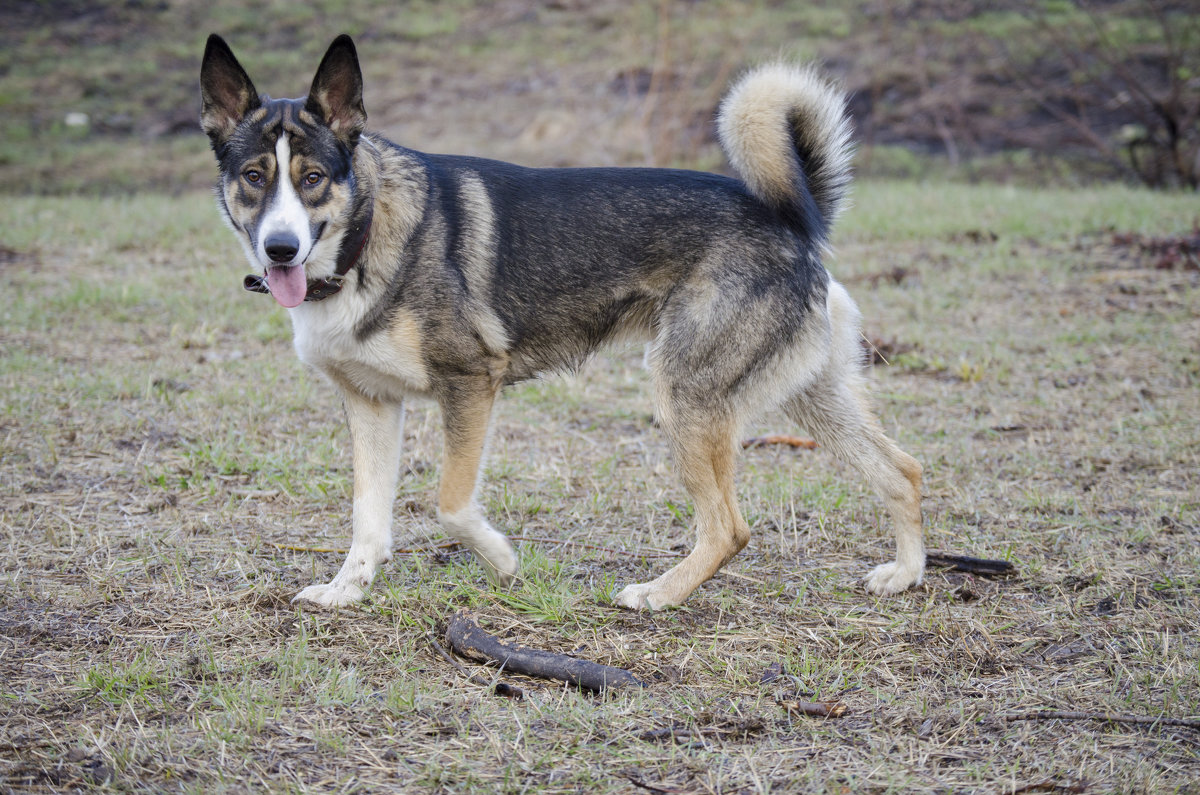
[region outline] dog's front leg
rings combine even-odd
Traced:
[[[497,389],[488,377],[461,376],[447,384],[440,397],[445,436],[443,468],[439,490],[439,519],[447,533],[472,551],[493,583],[503,586],[509,585],[517,570],[516,555],[506,537],[488,523],[475,499],[476,486],[486,444],[490,415]]]
[[[404,414],[404,403],[387,403],[371,400],[348,388],[343,393],[352,440],[354,487],[352,542],[345,563],[330,583],[308,586],[292,600],[331,607],[349,604],[361,600],[381,565],[389,561],[392,555],[392,510],[397,484]]]

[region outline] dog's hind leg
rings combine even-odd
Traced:
[[[476,486],[486,443],[490,416],[496,392],[489,378],[460,377],[445,388],[440,401],[445,435],[443,467],[439,489],[439,520],[447,533],[472,551],[493,583],[503,586],[508,585],[517,572],[517,558],[507,538],[488,523],[475,499]]]
[[[352,439],[354,487],[352,541],[345,563],[330,583],[312,585],[301,591],[293,600],[331,607],[349,604],[361,600],[381,565],[392,558],[392,508],[396,491],[404,413],[403,403],[389,403],[372,400],[347,387],[343,387],[342,392]]]
[[[693,501],[698,538],[697,545],[684,560],[651,582],[629,585],[615,597],[616,604],[626,607],[658,609],[681,604],[698,586],[709,579],[749,542],[749,529],[737,506],[735,488],[735,465],[737,452],[736,423],[713,418],[707,423],[694,418],[684,425],[661,409],[660,419],[671,438],[676,461],[686,488]]]
[[[920,582],[924,572],[925,556],[922,535],[920,497],[922,469],[916,460],[902,451],[886,436],[868,404],[857,374],[842,379],[824,378],[788,402],[784,408],[789,417],[806,429],[820,445],[857,469],[864,475],[884,501],[893,524],[897,548],[896,561],[873,568],[866,580],[867,591],[883,595],[898,593]]]

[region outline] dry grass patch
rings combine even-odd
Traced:
[[[399,555],[360,608],[302,613],[287,602],[299,588],[333,572],[349,539],[349,447],[332,391],[293,360],[284,315],[260,296],[240,293],[238,255],[205,196],[115,202],[11,200],[0,228],[6,300],[0,314],[0,776],[6,789],[552,792],[983,791],[1158,791],[1193,787],[1198,760],[1200,563],[1197,273],[1182,266],[1162,270],[1113,243],[1107,227],[1152,235],[1186,234],[1195,220],[1188,199],[1118,190],[1074,194],[959,187],[864,185],[842,231],[835,271],[851,283],[868,319],[867,335],[903,349],[873,376],[886,425],[925,465],[930,547],[1014,561],[1020,577],[1002,581],[931,570],[923,586],[890,600],[867,597],[859,579],[891,552],[879,505],[854,476],[822,452],[763,446],[743,454],[742,503],[755,533],[749,548],[680,610],[640,615],[611,607],[615,587],[656,573],[691,543],[690,510],[649,412],[638,350],[602,356],[579,377],[512,388],[502,401],[483,495],[494,522],[519,541],[524,576],[510,591],[491,591],[469,556],[445,545],[435,520],[432,496],[441,446],[436,411],[417,404],[410,414],[397,512]],[[472,607],[499,636],[629,669],[651,686],[597,698],[463,662],[470,670],[523,688],[523,701],[497,697],[443,660],[430,643],[455,608]],[[834,700],[847,708],[842,718],[812,718],[786,708],[796,700]],[[746,433],[799,431],[772,415]],[[1113,722],[1102,715],[1176,718],[1176,724]],[[1040,710],[1074,711],[1096,719],[1039,717]]]

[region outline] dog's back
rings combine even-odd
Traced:
[[[506,337],[505,351],[513,358],[507,380],[514,381],[545,371],[575,367],[599,346],[618,337],[651,338],[683,293],[711,292],[741,312],[753,313],[756,304],[779,322],[775,337],[788,336],[787,326],[799,322],[810,303],[822,301],[827,276],[819,260],[820,223],[811,231],[753,194],[739,180],[699,172],[659,169],[532,169],[476,158],[426,156],[433,214],[447,250],[443,262],[460,276],[464,297],[473,288],[497,315]],[[415,259],[392,274],[397,286],[412,282],[429,264]],[[707,312],[713,319],[726,313]]]

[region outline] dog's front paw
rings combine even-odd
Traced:
[[[921,582],[923,573],[923,565],[904,565],[897,561],[877,566],[871,571],[866,579],[865,587],[868,592],[883,596],[897,594]]]
[[[511,584],[518,571],[517,557],[509,540],[488,523],[477,506],[473,502],[457,512],[439,511],[439,519],[449,535],[471,550],[492,583],[500,587],[506,587]]]
[[[614,599],[614,603],[618,606],[636,610],[658,610],[673,605],[661,602],[659,595],[655,591],[653,582],[627,585]]]
[[[518,563],[516,553],[507,538],[498,532],[494,532],[486,541],[474,549],[474,554],[483,567],[490,581],[498,587],[508,587],[513,581],[518,571]]]
[[[299,603],[328,608],[346,606],[360,601],[365,593],[363,589],[351,583],[339,583],[335,581],[327,584],[315,584],[304,589],[291,600],[293,604]]]

